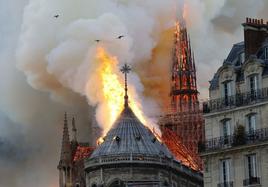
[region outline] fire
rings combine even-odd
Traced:
[[[97,73],[100,77],[101,83],[100,81],[101,87],[100,94],[103,94],[104,104],[105,102],[107,107],[106,112],[102,117],[106,118],[105,123],[107,124],[102,124],[103,132],[103,136],[108,132],[111,126],[123,109],[124,105],[124,82],[121,75],[121,72],[119,72],[120,66],[119,68],[119,63],[116,57],[110,56],[105,50],[105,49],[101,47],[97,49],[97,53],[96,57],[97,59],[97,63],[100,63],[97,70]],[[141,104],[136,100],[134,100],[136,94],[134,89],[131,86],[128,93],[130,102],[129,104],[135,114],[139,119],[142,123],[146,124],[146,119],[141,109]],[[100,144],[103,141],[99,141]],[[98,139],[102,140],[103,138]]]

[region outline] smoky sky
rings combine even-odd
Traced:
[[[78,134],[81,141],[89,141],[90,137],[90,125],[93,112],[85,96],[71,91],[69,87],[64,87],[58,92],[71,93],[72,102],[66,103],[60,101],[52,95],[48,89],[40,89],[30,84],[29,78],[18,67],[16,54],[18,50],[18,46],[20,35],[25,25],[22,25],[24,18],[28,16],[28,11],[24,8],[30,3],[35,4],[36,7],[30,7],[33,12],[38,10],[42,12],[42,7],[39,7],[37,2],[42,2],[39,0],[0,0],[0,112],[0,186],[15,187],[53,187],[57,186],[58,178],[57,166],[59,158],[62,129],[63,114],[67,110],[69,121],[73,116],[77,118]],[[198,85],[200,93],[200,98],[204,99],[208,97],[208,82],[227,56],[233,44],[243,40],[243,29],[241,25],[247,17],[268,19],[268,2],[264,0],[186,0],[184,1],[178,1],[179,11],[186,7],[186,19],[197,66]],[[56,2],[53,10],[54,4],[49,4],[51,8],[50,20],[55,13],[62,14],[58,11],[61,4]],[[50,28],[37,34],[34,40],[38,43],[39,37],[42,38]],[[71,12],[74,7],[68,7],[66,10],[70,11],[70,17],[74,16]],[[161,8],[150,9],[152,15],[155,10],[162,11]],[[140,31],[146,32],[146,24],[145,23]],[[117,3],[127,4],[129,1],[122,0]],[[152,28],[155,24],[148,19],[148,22]],[[84,11],[90,11],[92,7],[87,7]],[[144,52],[144,56],[148,55],[150,51]],[[81,4],[84,0],[80,0],[76,2]],[[145,0],[146,6],[151,6]],[[29,20],[36,19],[35,17],[30,17]],[[135,10],[130,12],[135,15]],[[155,41],[150,41],[153,46]],[[81,13],[81,19],[85,16]],[[151,45],[144,49],[150,49]],[[31,55],[26,58],[32,59]],[[161,4],[159,0],[159,6],[160,8]],[[100,5],[98,8],[102,9]]]

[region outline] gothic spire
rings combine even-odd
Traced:
[[[63,132],[62,143],[61,152],[61,156],[60,160],[65,163],[67,163],[71,161],[71,146],[69,138],[68,123],[67,117],[67,113],[65,111],[64,118],[64,123]]]
[[[125,78],[125,91],[124,102],[124,106],[125,108],[128,107],[128,97],[127,90],[128,92],[127,81],[127,75],[131,70],[130,66],[126,64],[124,64],[124,65],[120,70],[123,74],[124,72]]]
[[[176,111],[187,111],[191,110],[193,104],[198,103],[197,97],[198,93],[196,86],[196,73],[195,67],[194,56],[193,52],[191,48],[190,38],[187,32],[186,24],[184,20],[180,21],[176,20],[174,39],[175,37],[174,45],[173,58],[172,81],[171,93],[172,101],[172,105]]]
[[[76,142],[77,142],[77,131],[75,123],[75,119],[73,116],[72,121],[72,127],[73,137],[73,141]]]

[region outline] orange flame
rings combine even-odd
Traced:
[[[106,111],[102,117],[105,118],[105,124],[102,124],[103,132],[103,136],[107,133],[111,127],[111,126],[118,116],[123,109],[124,105],[124,86],[122,78],[124,76],[119,76],[121,73],[118,66],[119,64],[117,58],[109,55],[105,50],[105,49],[101,47],[97,49],[97,53],[96,57],[97,59],[97,63],[100,63],[97,70],[97,74],[100,75],[100,81],[101,87],[100,94],[103,94],[103,98],[106,105]],[[138,101],[135,96],[137,95],[134,88],[130,86],[129,93],[129,98],[130,102],[129,104],[135,114],[142,123],[146,125],[146,118],[142,112],[141,105]],[[99,138],[98,144],[103,142],[103,138]]]

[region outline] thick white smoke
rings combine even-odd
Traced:
[[[172,43],[172,31],[163,37],[162,32],[172,25],[176,14],[180,16],[182,8],[186,8],[185,14],[193,48],[195,52],[198,80],[202,99],[207,97],[208,81],[227,55],[233,43],[241,41],[243,37],[241,24],[247,17],[251,17],[268,19],[268,2],[264,0],[235,0],[216,1],[212,0],[186,0],[182,2],[176,0],[56,0],[0,0],[0,66],[1,70],[0,81],[0,186],[17,187],[56,187],[58,178],[56,167],[59,157],[60,142],[62,130],[62,115],[65,110],[78,117],[78,134],[88,139],[88,118],[89,112],[83,90],[84,82],[91,70],[90,63],[91,56],[98,44],[105,47],[112,54],[117,55],[121,63],[127,62],[136,67],[135,71],[138,75],[132,74],[131,85],[135,85],[139,94],[145,89],[145,96],[138,95],[143,99],[143,105],[151,106],[151,99],[155,102],[154,97],[149,97],[155,94],[159,99],[160,91],[156,89],[162,85],[157,82],[166,81],[162,69],[166,69],[163,58],[151,51],[155,47],[165,43],[167,37]],[[158,70],[153,64],[146,70],[144,64],[148,65],[150,60],[157,58]],[[126,36],[121,41],[115,38],[122,34]],[[95,38],[104,41],[98,43],[94,42]],[[167,47],[163,44],[158,52]],[[16,66],[22,71],[17,71]],[[53,17],[58,14],[58,18]]]
[[[39,90],[49,92],[52,98],[62,102],[73,102],[73,95],[69,90],[87,96],[90,105],[101,105],[103,101],[101,97],[96,97],[101,90],[101,85],[95,82],[89,82],[96,69],[94,62],[96,54],[96,48],[101,47],[105,48],[112,56],[116,56],[121,65],[126,62],[132,64],[135,68],[135,65],[150,60],[153,48],[157,45],[159,39],[162,32],[172,27],[176,19],[174,9],[177,2],[173,0],[161,1],[163,0],[148,1],[118,1],[106,0],[102,1],[94,0],[90,1],[82,0],[75,2],[71,0],[63,0],[56,3],[49,1],[33,0],[29,4],[25,9],[24,18],[17,53],[17,64],[19,69],[24,72],[30,85]],[[134,72],[134,76],[130,76],[130,85],[135,88],[143,107],[144,112],[156,113],[159,109],[149,96],[147,100],[143,95],[143,86]],[[102,125],[101,114],[105,112],[97,109],[98,122]],[[88,81],[91,86],[90,91],[86,88]],[[169,63],[163,61],[168,67]],[[117,38],[122,34],[123,38]]]

